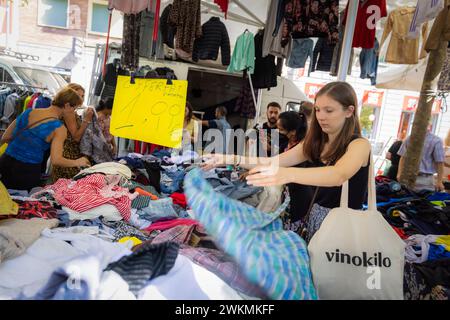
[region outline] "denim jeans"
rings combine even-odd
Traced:
[[[159,220],[163,218],[179,218],[173,206],[173,200],[170,198],[164,198],[162,199],[150,201],[149,206],[138,210],[137,213],[140,217],[140,218],[148,220],[153,222]]]
[[[375,43],[373,48],[369,49],[362,49],[360,56],[360,61],[361,71],[360,78],[362,79],[371,78],[371,84],[375,86],[376,82],[378,65],[378,57],[377,52],[379,49],[379,44],[376,38]]]
[[[214,189],[214,191],[221,193],[232,199],[240,200],[249,197],[262,191],[262,188],[258,187],[249,186],[245,181],[231,181],[226,177],[220,178],[216,173],[208,172],[210,173],[205,173],[204,177]]]
[[[169,172],[167,171],[161,175],[161,191],[166,194],[171,194],[180,190],[184,179],[185,173],[185,171],[181,169],[178,170],[173,172]]]

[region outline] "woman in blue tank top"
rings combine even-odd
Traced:
[[[330,210],[339,206],[342,185],[345,181],[349,180],[349,207],[361,210],[366,196],[370,159],[371,146],[368,140],[362,139],[357,109],[358,102],[356,94],[351,85],[345,82],[331,82],[324,86],[316,95],[312,117],[311,125],[303,141],[285,153],[269,158],[226,156],[218,154],[204,156],[209,159],[203,168],[207,169],[224,164],[238,164],[245,168],[251,169],[247,180],[250,185],[263,186],[281,185],[292,183],[309,186],[319,187],[312,209],[309,214],[308,225],[309,238],[315,233]],[[302,167],[293,167],[300,164]],[[312,195],[309,200],[311,203]]]
[[[8,189],[28,190],[40,185],[41,165],[43,161],[45,151],[50,148],[51,152],[51,164],[67,167],[84,167],[90,165],[88,159],[83,157],[74,160],[70,160],[63,157],[63,145],[67,135],[67,130],[60,119],[67,113],[73,113],[75,108],[82,104],[82,99],[73,89],[65,88],[58,92],[49,108],[43,109],[28,109],[17,118],[8,128],[0,141],[0,145],[4,143],[8,143],[8,147],[0,159],[0,179]]]

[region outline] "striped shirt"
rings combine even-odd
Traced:
[[[131,214],[131,202],[136,196],[136,194],[131,194],[128,189],[118,186],[119,179],[112,178],[109,182],[107,177],[113,177],[100,174],[93,174],[76,181],[65,179],[59,179],[55,184],[47,186],[44,189],[52,192],[57,203],[73,210],[81,213],[106,204],[110,204],[115,206],[123,217],[125,221],[129,221]]]

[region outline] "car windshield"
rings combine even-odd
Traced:
[[[53,75],[48,71],[38,69],[34,69],[26,67],[14,67],[14,69],[21,78],[28,84],[34,86],[48,89],[51,94],[55,94],[63,85],[57,81]]]
[[[68,84],[60,74],[53,72],[52,73],[53,77],[56,79],[60,86],[60,88],[64,87]]]

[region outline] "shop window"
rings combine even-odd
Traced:
[[[398,138],[402,140],[403,140],[411,134],[415,113],[413,112],[407,112],[403,111],[401,116],[399,129],[398,132]],[[436,133],[437,131],[438,121],[439,117],[439,113],[433,113],[431,119],[432,129],[431,127],[431,132]]]
[[[102,35],[106,35],[108,30],[109,13],[108,6],[108,2],[99,0],[92,0],[90,8],[90,19],[89,17],[90,25],[90,33],[97,33]],[[113,10],[111,25],[111,31],[110,36],[118,38],[122,38],[123,28],[123,18],[120,12],[116,10]]]
[[[362,135],[366,138],[370,140],[374,140],[376,138],[376,134],[379,122],[380,108],[368,105],[362,107],[360,115],[360,120]]]
[[[68,28],[68,16],[69,0],[38,0],[38,24],[44,26],[64,28]]]

